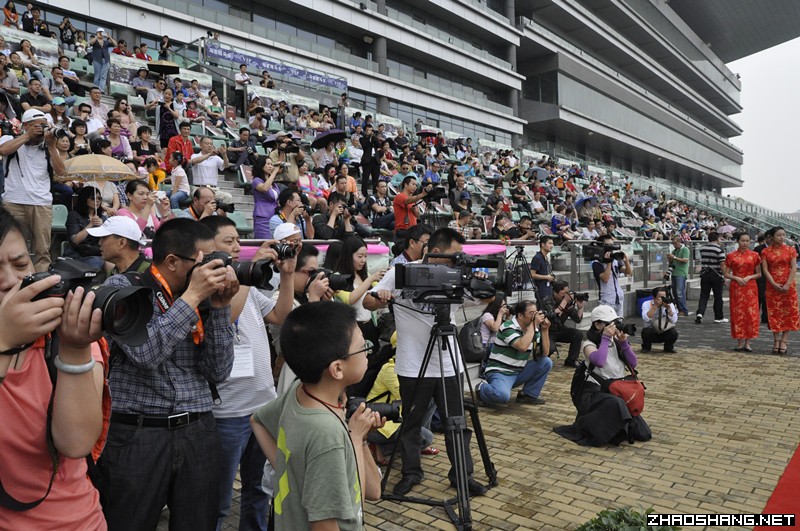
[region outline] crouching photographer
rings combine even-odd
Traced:
[[[21,288],[20,282],[35,271],[26,246],[25,229],[4,209],[0,208],[0,425],[0,442],[7,451],[0,453],[0,529],[106,529],[97,491],[87,476],[87,457],[102,434],[104,381],[101,352],[97,342],[101,337],[102,310],[93,310],[95,293],[84,294],[84,288],[79,287],[65,297],[41,296],[61,283],[61,276],[52,275]],[[54,347],[54,337],[58,337],[57,356]],[[57,378],[59,384],[54,389],[53,378]],[[48,374],[52,364],[55,376]]]
[[[645,326],[641,332],[642,344],[641,353],[650,352],[653,343],[664,343],[664,353],[675,353],[674,345],[679,336],[676,326],[678,318],[678,312],[672,298],[667,297],[666,286],[652,289],[653,300],[643,302],[641,315]]]
[[[579,324],[583,318],[583,307],[588,298],[588,293],[576,293],[570,290],[566,281],[555,281],[552,288],[553,293],[542,301],[541,306],[550,323],[549,336],[550,354],[556,351],[557,343],[569,343],[568,355],[564,362],[564,366],[576,367],[580,351],[580,345],[584,338],[583,332],[573,327],[566,327],[566,321],[570,320]]]

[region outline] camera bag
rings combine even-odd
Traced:
[[[466,322],[458,332],[458,343],[464,359],[468,363],[477,363],[482,361],[486,355],[487,348],[483,345],[480,332],[481,320],[482,315],[472,320]]]

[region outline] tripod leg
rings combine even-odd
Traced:
[[[479,418],[477,405],[473,402],[464,405],[469,412],[474,435],[480,452],[485,472],[489,480],[489,487],[497,486],[497,472],[489,454],[488,448]]]

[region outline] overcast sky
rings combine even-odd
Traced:
[[[800,211],[800,193],[797,176],[797,160],[800,153],[800,136],[797,129],[800,124],[800,71],[797,67],[800,54],[800,39],[796,39],[729,64],[730,71],[741,74],[742,86],[741,101],[744,111],[731,117],[744,129],[743,135],[730,140],[745,151],[742,175],[745,185],[741,188],[723,189],[724,193],[737,196],[765,207],[784,212]]]

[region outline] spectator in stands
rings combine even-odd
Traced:
[[[94,294],[84,295],[84,288],[76,288],[74,298],[47,297],[32,303],[33,297],[56,285],[58,277],[52,276],[21,290],[16,287],[22,279],[34,272],[26,244],[25,228],[4,209],[0,209],[0,305],[0,349],[6,354],[0,358],[0,421],[5,428],[0,433],[0,444],[15,451],[3,452],[0,463],[7,490],[25,502],[47,495],[35,510],[13,511],[4,503],[0,510],[0,520],[6,529],[51,528],[66,529],[77,525],[83,529],[100,530],[106,528],[97,493],[87,476],[86,455],[92,453],[97,440],[102,438],[104,382],[101,353],[95,341],[101,337],[101,311],[92,309]],[[50,375],[45,350],[56,350],[42,338],[56,332],[59,339],[54,364],[56,375]],[[57,391],[52,387],[57,376]]]
[[[313,181],[312,175],[309,171],[309,163],[305,161],[299,165],[299,175],[297,185],[300,190],[307,200],[312,211],[315,211],[319,206],[319,211],[324,215],[327,211],[327,200],[326,202],[324,191],[316,186]]]
[[[162,222],[175,218],[175,214],[171,210],[168,198],[159,199],[157,192],[149,189],[148,184],[143,181],[136,180],[127,182],[126,193],[128,201],[128,207],[122,208],[118,211],[117,215],[129,217],[135,221],[147,239],[152,239]]]
[[[460,199],[460,194],[462,191],[466,191],[466,184],[464,176],[460,173],[456,173],[455,180],[455,185],[449,190],[448,195],[450,203],[454,208]]]
[[[99,120],[103,125],[103,127],[106,127],[106,123],[109,110],[107,105],[102,102],[102,90],[96,86],[90,89],[90,99],[86,104],[90,106],[91,110],[91,118]]]
[[[554,235],[556,235],[564,240],[569,240],[574,239],[574,235],[571,230],[571,225],[566,216],[566,207],[562,204],[557,206],[556,206],[554,215],[552,217],[550,227]]]
[[[65,99],[59,96],[53,99],[51,103],[51,111],[47,115],[48,124],[54,127],[68,131],[69,127],[71,124],[71,119],[66,115],[67,105]]]
[[[688,267],[690,252],[689,248],[682,242],[680,236],[673,236],[672,240],[672,244],[674,248],[674,253],[668,253],[666,256],[669,261],[670,274],[672,293],[677,304],[679,315],[688,316],[688,310],[686,304],[686,283],[688,276]]]
[[[95,227],[100,227],[103,223],[105,215],[99,207],[101,203],[100,191],[92,186],[86,186],[79,192],[76,206],[69,214],[66,222],[67,236],[69,244],[63,256],[78,260],[98,270],[102,269],[105,263],[102,257],[98,238],[90,235],[88,230]]]
[[[117,55],[121,55],[127,57],[133,57],[134,54],[128,48],[126,41],[122,39],[120,39],[117,44],[117,46],[110,52]]]
[[[156,116],[156,109],[164,100],[164,93],[166,90],[166,79],[161,78],[156,81],[154,88],[148,90],[145,107],[148,116]]]
[[[35,109],[28,109],[22,116],[23,133],[18,136],[5,135],[0,138],[0,156],[3,156],[6,169],[5,182],[5,190],[2,197],[4,206],[13,217],[31,229],[31,245],[37,271],[46,271],[50,263],[49,249],[51,240],[52,210],[53,200],[50,183],[54,175],[63,175],[65,171],[63,161],[56,148],[56,139],[52,132],[45,132],[46,120],[44,113]],[[43,142],[46,147],[43,151],[40,146]]]
[[[570,290],[568,283],[564,281],[554,281],[552,289],[552,295],[542,299],[540,306],[550,321],[550,354],[556,352],[557,343],[569,343],[569,351],[563,365],[570,367],[577,367],[582,342],[584,338],[583,332],[573,327],[566,327],[566,321],[570,320],[577,324],[582,323],[585,300],[578,300],[574,292]]]
[[[152,157],[145,160],[143,166],[146,172],[148,186],[151,191],[157,191],[162,183],[166,181],[167,175],[165,171],[161,167],[158,160]]]
[[[19,105],[20,84],[17,75],[10,70],[8,57],[0,52],[0,94],[7,96],[7,101],[11,103],[15,106]]]
[[[652,299],[644,302],[641,311],[641,315],[645,327],[641,330],[642,346],[642,353],[650,352],[653,343],[664,343],[664,353],[675,353],[674,345],[679,336],[676,326],[678,318],[678,311],[674,303],[665,303],[667,294],[665,286],[653,288]]]
[[[611,259],[612,251],[606,251],[601,262],[596,260],[591,263],[594,277],[598,285],[599,297],[600,303],[612,307],[617,315],[624,316],[624,294],[619,282],[619,277],[623,274],[627,276],[631,276],[633,271],[628,255],[623,252],[623,259]],[[610,234],[605,234],[598,237],[598,242],[604,245],[609,244],[613,244],[614,240]]]
[[[239,138],[235,140],[228,146],[227,151],[236,155],[236,161],[232,166],[232,171],[238,171],[239,166],[244,165],[250,166],[249,158],[251,153],[255,153],[257,147],[255,140],[251,137],[249,128],[245,127],[241,127],[239,130]]]
[[[170,174],[170,178],[172,185],[167,195],[170,199],[170,207],[174,210],[180,208],[180,203],[187,200],[191,192],[188,177],[184,168],[185,161],[181,152],[176,151],[171,154],[170,165],[172,169]]]
[[[108,119],[108,132],[105,137],[111,142],[112,152],[112,156],[117,159],[128,165],[131,169],[135,171],[136,167],[134,163],[133,154],[129,141],[124,135],[121,135],[122,127],[119,119],[115,118]]]
[[[70,128],[72,135],[72,139],[73,149],[70,151],[72,156],[87,154],[90,152],[90,143],[87,137],[87,129],[86,124],[83,120],[76,118],[71,121]]]
[[[405,237],[405,231],[417,224],[417,220],[419,213],[417,205],[418,202],[425,199],[434,185],[428,184],[423,188],[419,194],[415,194],[417,187],[417,178],[410,176],[404,179],[402,183],[402,191],[395,196],[393,200],[393,208],[395,216],[395,239],[400,239]]]
[[[233,484],[238,469],[241,475],[242,491],[239,513],[240,525],[249,529],[267,529],[268,498],[261,488],[262,475],[266,458],[257,443],[249,425],[250,416],[255,409],[276,398],[271,367],[270,343],[265,325],[281,325],[293,306],[293,292],[287,289],[279,293],[277,300],[269,299],[254,287],[241,286],[231,302],[231,323],[235,324],[235,349],[237,359],[245,357],[252,362],[252,372],[232,371],[231,376],[217,386],[221,402],[213,407],[222,449],[220,457],[219,507],[217,525],[220,529],[230,510]],[[240,245],[235,223],[230,219],[219,216],[206,217],[202,222],[214,232],[214,250],[228,253],[235,263],[239,261]],[[252,260],[271,259],[279,266],[282,284],[293,285],[295,258],[279,261],[275,251],[266,244],[257,251]]]
[[[17,52],[9,55],[10,64],[8,66],[8,71],[17,77],[18,83],[26,86],[31,77],[29,70],[25,66],[22,60],[22,56]]]
[[[440,171],[441,167],[439,162],[435,161],[430,164],[430,169],[425,172],[422,179],[423,184],[428,183],[439,184],[441,181],[441,176]]]
[[[158,55],[159,60],[169,61],[172,50],[172,44],[168,35],[164,35],[161,40],[159,44]]]
[[[264,70],[262,73],[262,78],[260,81],[260,86],[269,89],[275,89],[275,83],[273,79],[268,71]]]
[[[353,213],[354,209],[348,207],[345,197],[340,192],[332,192],[328,197],[328,210],[326,215],[320,214],[314,216],[313,222],[316,238],[330,240],[332,239],[345,240],[356,233],[356,223],[353,217]]]
[[[142,233],[135,221],[123,216],[114,216],[108,218],[101,226],[87,229],[89,235],[98,239],[102,258],[105,262],[113,266],[107,274],[106,277],[127,272],[134,272],[143,273],[149,268],[150,264],[140,252],[140,246],[144,244]]]
[[[185,119],[186,117],[187,104],[184,98],[185,98],[184,93],[178,90],[175,94],[175,99],[173,103],[173,107],[176,112],[178,112],[180,119]]]
[[[329,142],[322,148],[315,151],[312,155],[312,159],[316,167],[323,167],[330,163],[338,166],[339,162],[335,149],[335,145],[334,142]]]
[[[224,123],[225,116],[224,109],[220,104],[218,96],[215,94],[210,97],[210,104],[206,108],[206,114],[208,115],[209,119],[215,127],[221,127]]]
[[[516,395],[516,403],[540,405],[546,403],[540,396],[543,386],[552,367],[552,361],[547,354],[550,349],[548,331],[549,324],[543,312],[538,311],[534,301],[521,301],[514,306],[514,316],[502,323],[497,332],[489,355],[484,378],[476,387],[476,392],[480,401],[485,405],[508,404],[513,387],[524,386]]]
[[[481,239],[481,229],[473,224],[473,213],[466,209],[463,209],[459,211],[457,219],[452,220],[448,223],[448,227],[457,231],[466,239]]]
[[[16,9],[14,2],[10,0],[8,0],[5,5],[3,9],[4,19],[4,26],[16,29],[21,29],[20,26],[21,24],[19,19],[19,15]]]
[[[131,107],[128,102],[127,98],[121,98],[116,103],[113,110],[119,113],[119,120],[123,130],[128,133],[128,136],[135,139],[138,134],[139,124],[134,115]]]
[[[193,184],[196,186],[205,186],[211,189],[215,192],[216,200],[218,204],[233,205],[233,200],[231,194],[221,191],[218,186],[219,173],[223,171],[230,165],[227,154],[227,148],[223,145],[218,148],[214,146],[213,140],[210,137],[204,136],[200,140],[200,153],[193,154],[190,159],[193,173]]]
[[[179,136],[179,132],[177,124],[180,119],[180,113],[175,109],[174,102],[174,94],[171,88],[165,88],[163,91],[163,101],[157,104],[157,112],[156,116],[161,148],[169,151],[168,147],[170,142],[174,137]],[[169,153],[165,153],[165,157],[168,161]],[[189,128],[191,128],[190,122],[181,122],[182,124],[189,123]]]
[[[88,43],[92,48],[91,54],[94,71],[94,77],[93,84],[103,92],[107,89],[108,73],[110,66],[110,58],[109,49],[117,46],[116,42],[111,36],[106,34],[104,28],[98,28],[95,34],[90,38]],[[95,96],[92,96],[93,101]]]
[[[51,110],[51,103],[49,98],[42,92],[42,83],[37,79],[33,78],[28,83],[28,91],[20,97],[20,101],[23,111],[32,110],[37,110],[43,113],[49,113]]]
[[[718,233],[712,231],[708,236],[708,243],[699,248],[701,267],[700,277],[701,281],[701,292],[695,319],[695,323],[701,323],[711,293],[713,290],[714,302],[714,323],[727,323],[728,319],[724,317],[723,308],[723,298],[724,279],[721,267],[725,260],[726,256],[725,252],[719,243]]]
[[[198,186],[194,191],[192,195],[193,199],[191,205],[180,213],[180,217],[198,220],[202,219],[208,216],[219,215],[215,198],[213,191],[208,188],[203,186]]]
[[[38,33],[39,28],[43,22],[40,18],[40,9],[37,7],[31,5],[33,4],[28,4],[28,9],[22,14],[22,30],[28,33]]]
[[[152,129],[148,126],[139,126],[136,131],[136,135],[140,140],[131,143],[131,149],[133,153],[133,160],[137,166],[141,166],[147,158],[153,157],[156,158],[160,158],[160,149],[153,143],[151,143]]]
[[[800,310],[798,310],[796,281],[797,261],[797,251],[794,246],[786,244],[786,230],[779,226],[771,229],[772,243],[762,251],[762,271],[767,280],[766,293],[766,299],[769,327],[773,334],[773,354],[788,354],[788,338],[790,332],[800,330]]]
[[[482,210],[482,214],[488,216],[493,216],[498,214],[504,210],[505,202],[505,196],[504,196],[502,184],[498,183],[494,187],[492,192],[486,199]]]
[[[549,256],[554,247],[554,238],[546,234],[539,237],[539,251],[536,253],[531,261],[531,276],[535,284],[537,295],[537,299],[540,303],[553,295],[553,285],[556,281],[550,261]]]
[[[282,170],[278,178],[279,183],[287,184],[296,183],[299,176],[299,164],[305,160],[305,152],[300,148],[296,153],[292,153],[286,150],[295,142],[288,133],[282,132],[276,133],[276,148],[269,155],[275,165],[280,166]]]
[[[295,225],[300,229],[302,239],[314,239],[316,232],[316,228],[309,213],[305,207],[298,191],[290,188],[285,188],[278,194],[278,209],[269,221],[270,234],[274,234],[277,227],[283,223],[290,223]]]
[[[594,220],[590,219],[587,223],[583,230],[581,234],[580,239],[585,240],[595,240],[599,235],[596,229],[596,224]]]
[[[254,237],[258,239],[272,239],[272,232],[270,222],[278,207],[278,200],[281,190],[275,182],[275,178],[279,173],[280,168],[276,167],[268,157],[262,155],[258,157],[252,171],[252,192],[254,200],[253,219]]]
[[[243,117],[245,116],[246,87],[253,82],[247,72],[247,64],[240,64],[239,71],[235,76],[235,95],[234,104]]]
[[[23,63],[32,77],[37,79],[44,84],[45,78],[41,70],[39,61],[34,49],[29,40],[23,39],[20,43],[19,49],[17,53],[22,60]]]
[[[394,224],[393,204],[392,200],[387,197],[388,184],[384,181],[378,183],[376,194],[369,197],[368,202],[371,224],[373,228],[389,230],[394,231]]]
[[[406,235],[403,241],[397,242],[392,251],[398,254],[390,261],[390,268],[392,268],[397,264],[402,264],[416,261],[421,259],[425,252],[428,242],[433,231],[429,226],[420,223],[406,230]]]
[[[370,184],[374,193],[378,181],[380,177],[380,141],[374,133],[374,130],[371,124],[365,124],[364,129],[364,134],[359,139],[359,143],[363,153],[360,162],[360,169],[362,173],[362,183],[361,192],[365,197],[369,195]]]
[[[298,129],[297,125],[297,121],[299,117],[300,113],[300,109],[298,105],[292,104],[290,113],[286,114],[284,118],[284,129],[288,131],[293,131]]]
[[[154,314],[148,326],[148,340],[143,346],[113,345],[124,352],[111,370],[110,379],[115,389],[111,428],[103,457],[108,466],[103,471],[103,493],[109,501],[103,506],[110,528],[142,529],[155,527],[165,505],[169,506],[172,524],[207,530],[217,518],[219,479],[219,441],[211,411],[213,402],[207,383],[219,384],[231,372],[234,356],[234,338],[230,302],[240,286],[220,260],[195,267],[195,263],[214,250],[213,233],[206,227],[191,220],[172,220],[159,230],[153,242],[153,265],[143,275],[162,292],[154,300]],[[131,284],[126,276],[118,275],[106,280],[106,285],[121,287]],[[174,411],[191,411],[181,416],[180,430],[175,431]],[[198,305],[209,299],[210,307],[198,318]],[[175,461],[185,462],[188,466],[172,467]],[[131,501],[136,498],[136,509],[131,511]],[[181,390],[179,397],[172,393],[173,388]],[[166,311],[159,300],[169,307]]]
[[[84,32],[79,30],[76,35],[76,45],[75,49],[77,56],[82,57],[86,54],[86,52],[88,45]]]
[[[148,92],[154,88],[153,82],[147,78],[149,72],[147,68],[142,67],[137,71],[137,75],[131,80],[131,84],[137,95],[141,96],[145,103],[148,103]]]
[[[151,56],[147,53],[148,51],[148,45],[145,43],[141,43],[139,47],[140,51],[134,55],[135,57],[149,62],[153,60]]]
[[[43,85],[43,92],[51,99],[59,96],[65,100],[67,107],[72,107],[76,101],[75,96],[73,96],[64,78],[63,70],[57,66],[51,69],[51,78],[46,79]]]

